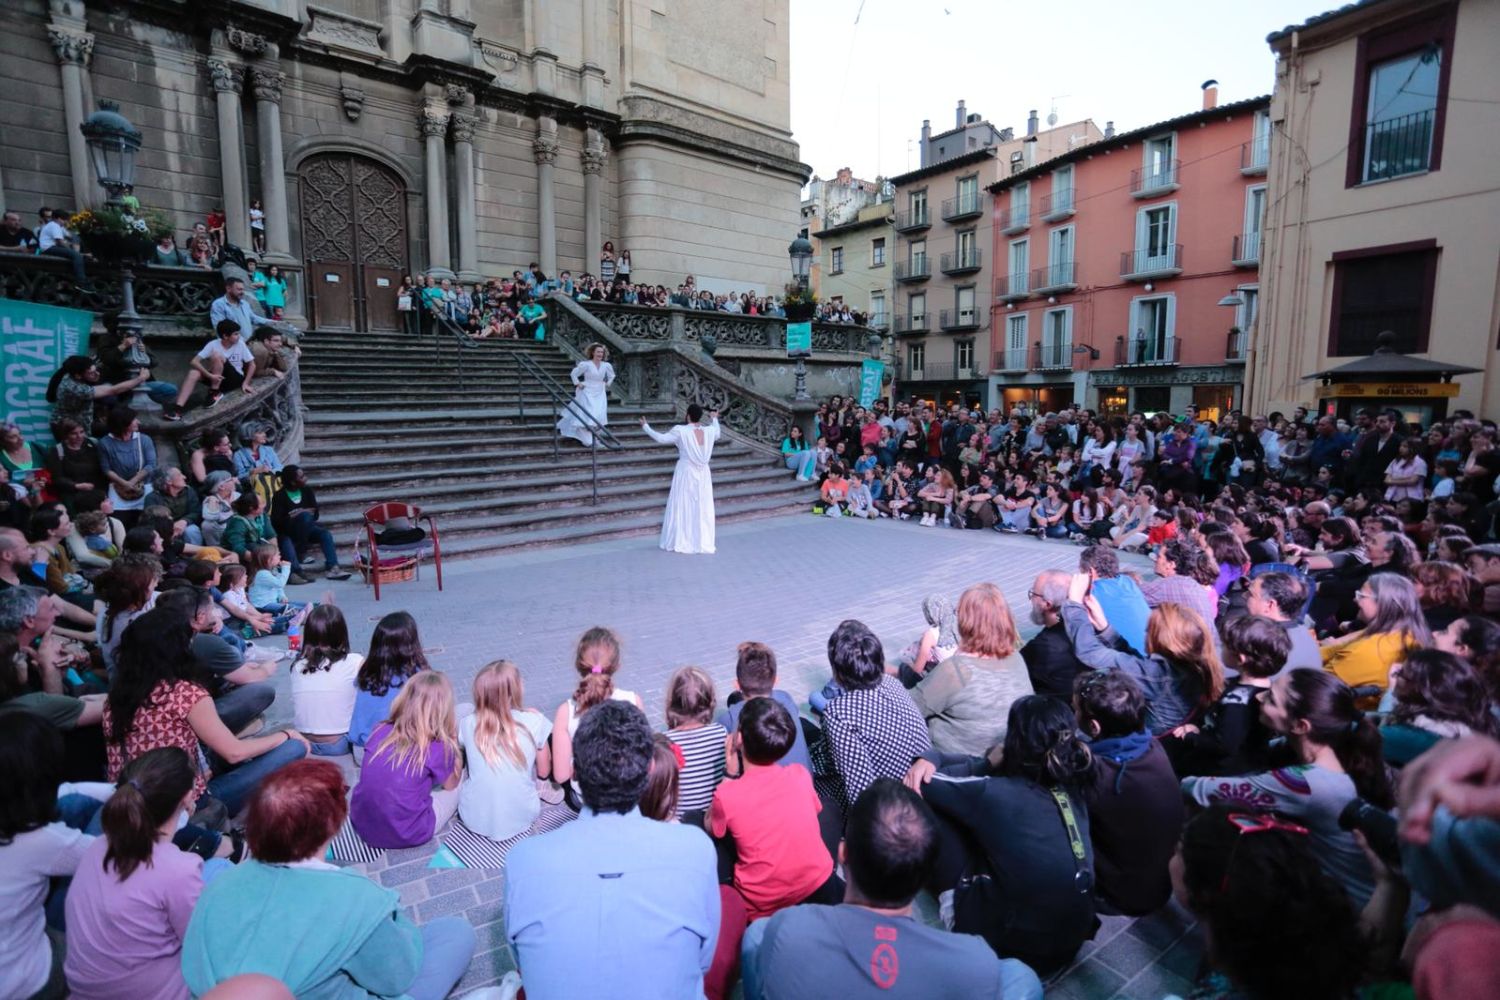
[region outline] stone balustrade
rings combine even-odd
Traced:
[[[91,263],[87,270],[95,290],[87,293],[74,286],[69,263],[59,258],[26,254],[0,253],[0,297],[91,311],[100,314],[117,312],[122,306],[120,271]],[[206,328],[210,305],[222,292],[223,278],[218,271],[195,268],[140,266],[135,269],[134,292],[137,311],[143,318],[194,322]]]
[[[606,323],[625,340],[643,343],[681,342],[712,345],[711,354],[722,348],[784,352],[786,344],[786,321],[780,318],[686,309],[674,306],[662,307],[583,302],[583,308]],[[879,336],[870,328],[858,325],[814,322],[812,332],[814,353],[868,355],[871,335]]]

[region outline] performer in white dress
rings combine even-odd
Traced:
[[[575,408],[593,417],[600,427],[608,424],[608,388],[615,378],[615,371],[607,360],[608,352],[603,344],[593,342],[585,352],[588,360],[580,361],[569,375],[576,391],[574,400],[565,408],[556,428],[562,436],[573,438],[587,446],[593,443],[592,427]]]
[[[641,423],[643,430],[659,443],[676,445],[679,453],[664,517],[660,545],[663,550],[687,554],[711,554],[715,552],[715,512],[709,463],[714,445],[720,433],[717,411],[710,412],[708,425],[700,425],[704,411],[696,404],[690,404],[687,411],[688,423],[674,426],[666,434],[653,430],[642,416]]]

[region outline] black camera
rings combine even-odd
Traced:
[[[1350,801],[1341,811],[1338,817],[1338,825],[1341,830],[1362,832],[1370,847],[1384,863],[1393,869],[1401,868],[1401,860],[1397,821],[1393,815],[1359,798]]]

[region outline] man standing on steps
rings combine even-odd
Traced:
[[[658,443],[675,445],[679,454],[665,511],[660,544],[663,550],[687,554],[711,554],[715,552],[715,512],[709,463],[714,445],[720,434],[717,410],[709,412],[709,425],[702,426],[703,409],[695,403],[687,407],[687,423],[675,426],[665,433],[654,431],[642,415],[641,428]]]

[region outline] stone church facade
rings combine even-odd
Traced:
[[[403,274],[427,273],[470,281],[507,274],[536,260],[546,273],[595,271],[604,240],[631,251],[635,279],[673,285],[692,273],[701,289],[777,290],[787,279],[786,247],[797,231],[800,187],[809,174],[790,135],[789,0],[31,0],[9,0],[0,45],[0,200],[30,223],[41,204],[76,209],[103,201],[78,126],[100,100],[111,100],[144,133],[134,192],[144,206],[168,211],[184,231],[216,208],[226,212],[228,240],[248,249],[252,203],[265,210],[266,264],[277,263],[290,278],[289,311],[330,329],[394,329],[394,292]]]

